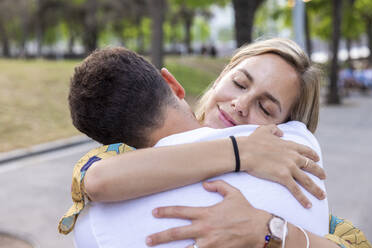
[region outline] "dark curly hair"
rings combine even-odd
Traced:
[[[155,67],[136,53],[124,48],[118,47],[114,48],[107,48],[95,51],[83,61],[81,65],[77,66],[71,81],[70,93],[68,98],[72,120],[75,127],[93,139],[103,144],[110,144],[123,142],[133,147],[140,148],[148,146],[148,141],[147,137],[150,132],[163,124],[165,111],[164,106],[173,102],[174,98],[170,88]]]

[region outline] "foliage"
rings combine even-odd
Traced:
[[[195,41],[199,41],[204,43],[208,41],[208,39],[210,36],[210,28],[207,22],[201,17],[196,17],[194,23],[192,30],[192,33]]]

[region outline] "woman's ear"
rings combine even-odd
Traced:
[[[185,95],[185,91],[181,84],[177,81],[177,80],[166,68],[162,68],[161,71],[160,70],[162,76],[167,83],[170,87],[176,96],[180,99],[184,99]]]

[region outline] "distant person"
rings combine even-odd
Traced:
[[[206,46],[204,43],[201,47],[201,52],[200,50],[201,55],[206,55],[208,51]]]
[[[346,68],[341,69],[339,72],[338,86],[344,96],[349,96],[351,91],[356,88],[359,88],[359,83],[356,78],[356,74],[354,68],[350,65],[349,64],[344,67]]]
[[[367,88],[372,89],[372,64],[369,64],[365,71],[365,75],[366,83]]]
[[[210,46],[209,53],[212,58],[215,58],[217,55],[217,50],[215,46],[216,45],[211,44],[213,45]]]
[[[362,94],[366,94],[367,92],[367,85],[366,70],[362,67],[354,71],[354,76],[357,82],[357,87],[356,87]]]

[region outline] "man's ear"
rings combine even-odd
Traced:
[[[167,83],[171,88],[175,95],[180,99],[184,99],[185,95],[185,91],[181,84],[177,81],[177,80],[166,68],[162,68],[161,71],[160,70],[162,76]]]

